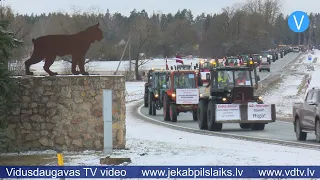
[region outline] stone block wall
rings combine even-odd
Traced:
[[[22,105],[14,111],[11,116],[8,129],[13,142],[19,149],[26,150],[35,150],[54,149],[56,146],[68,151],[89,150],[103,150],[103,130],[102,107],[102,95],[103,89],[112,89],[113,110],[112,114],[113,120],[113,142],[114,148],[125,148],[125,137],[126,133],[125,126],[125,81],[123,76],[73,76],[31,77],[25,76],[18,79],[25,87],[21,89],[21,94],[17,95],[16,101]]]

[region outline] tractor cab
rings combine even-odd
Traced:
[[[168,121],[177,122],[177,116],[181,112],[193,112],[193,120],[197,121],[197,107],[199,100],[199,96],[198,81],[196,72],[191,70],[180,70],[176,71],[171,71],[170,75],[167,76],[167,89],[164,91],[163,106],[164,121]]]
[[[208,60],[204,61],[206,60],[201,60],[199,63],[199,69],[198,76],[200,77],[199,80],[200,81],[203,83],[208,83],[206,79],[206,74],[210,73],[210,71],[212,64],[214,61],[215,60],[206,61]]]
[[[275,122],[276,118],[275,104],[264,104],[262,97],[255,95],[255,87],[260,79],[256,71],[256,65],[251,59],[247,66],[213,66],[208,76],[206,77],[210,85],[206,90],[206,94],[200,94],[199,102],[197,111],[198,115],[198,124],[200,129],[207,129],[210,131],[221,131],[223,123],[238,123],[242,129],[264,130],[266,124]],[[262,111],[269,117],[262,118],[254,113]]]
[[[156,79],[157,81],[157,77],[156,74],[160,72],[164,73],[166,72],[168,72],[162,69],[155,69],[153,68],[149,70],[147,74],[147,82],[145,83],[144,98],[144,106],[147,107],[148,107],[148,98],[150,89],[156,85],[154,83]]]
[[[170,88],[173,88],[174,90],[179,89],[185,88],[188,89],[193,88],[197,88],[197,81],[196,76],[194,71],[176,71],[172,73],[172,75],[171,80],[169,82],[171,83]]]
[[[214,96],[221,100],[223,102],[233,103],[235,100],[246,101],[246,102],[251,101],[258,101],[257,97],[254,97],[254,92],[258,87],[258,82],[260,81],[260,77],[257,74],[256,67],[254,63],[250,61],[252,65],[235,67],[226,66],[224,67],[216,67],[212,68],[210,75],[205,78],[211,83],[210,88],[208,96]],[[241,93],[243,94],[236,94]]]
[[[212,61],[200,61],[199,70],[202,72],[209,72],[210,70],[211,65],[210,67]]]
[[[233,56],[229,57],[227,57],[226,60],[226,66],[238,66],[238,58]]]

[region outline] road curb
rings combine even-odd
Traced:
[[[262,138],[250,136],[238,135],[220,132],[216,132],[203,130],[184,127],[180,126],[176,124],[170,124],[163,121],[159,121],[145,115],[141,113],[141,108],[143,108],[142,100],[139,100],[132,108],[132,114],[138,119],[140,119],[147,122],[165,127],[176,130],[192,133],[204,135],[215,136],[215,137],[228,138],[248,141],[257,142],[276,145],[288,146],[292,147],[308,149],[314,149],[318,150],[320,147],[320,145],[303,143],[299,142],[295,142],[273,139]],[[282,122],[285,123],[287,122]]]

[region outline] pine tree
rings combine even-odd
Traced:
[[[0,128],[4,128],[6,126],[7,114],[13,109],[11,108],[15,108],[15,104],[13,103],[12,99],[19,89],[19,85],[17,80],[16,79],[11,77],[10,70],[9,72],[8,65],[9,59],[11,55],[11,52],[13,49],[22,45],[22,42],[18,40],[14,37],[12,32],[8,31],[9,21],[5,21],[4,20],[0,21]]]

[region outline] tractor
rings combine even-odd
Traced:
[[[149,70],[147,74],[147,81],[144,86],[145,86],[144,95],[144,107],[148,107],[148,103],[149,105],[148,100],[149,90],[151,86],[151,82],[152,82],[154,77],[153,76],[153,72],[156,71],[160,71],[164,69],[155,69],[153,68]]]
[[[148,90],[147,95],[145,92],[145,96],[147,96],[147,102],[149,106],[148,105],[149,115],[157,116],[156,115],[156,110],[161,110],[162,106],[162,93],[166,88],[166,76],[169,71],[163,70],[153,70],[150,74]]]
[[[167,83],[167,89],[163,93],[163,115],[165,121],[177,122],[177,116],[182,112],[192,112],[193,116],[193,120],[196,121],[197,119],[197,107],[199,99],[199,94],[197,73],[193,70],[175,70],[170,72],[166,77]]]
[[[199,102],[197,111],[198,117],[198,124],[200,129],[207,129],[210,131],[221,131],[223,123],[239,123],[241,129],[264,130],[265,124],[275,122],[276,118],[275,104],[264,104],[263,100],[261,96],[254,95],[255,90],[258,88],[258,82],[260,79],[256,72],[257,64],[251,60],[246,66],[233,67],[227,66],[217,66],[216,64],[212,64],[210,73],[205,77],[211,83],[206,88],[204,94],[200,94]]]

